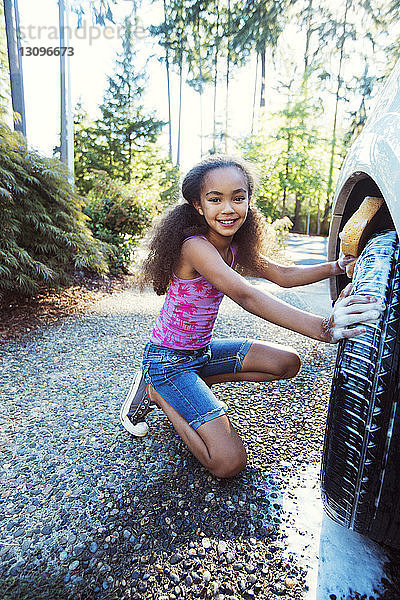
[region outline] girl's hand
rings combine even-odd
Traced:
[[[347,255],[345,256],[341,251],[339,257],[339,258],[336,262],[337,265],[340,270],[340,271],[344,273],[346,271],[346,267],[353,263],[357,260],[357,257],[351,255]]]
[[[386,307],[374,297],[370,296],[354,295],[350,296],[353,286],[351,282],[341,293],[333,308],[331,316],[323,320],[323,327],[327,342],[335,343],[342,339],[356,337],[363,334],[367,329],[361,325],[353,326],[358,324],[377,320]]]

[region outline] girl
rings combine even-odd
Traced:
[[[248,166],[240,160],[224,156],[212,156],[191,169],[183,181],[182,192],[186,202],[175,207],[154,230],[149,254],[144,266],[144,279],[152,284],[157,294],[166,294],[166,298],[143,355],[142,372],[137,374],[119,415],[123,426],[134,435],[143,436],[149,431],[143,417],[157,405],[163,410],[189,449],[210,472],[219,477],[230,477],[241,471],[246,463],[246,451],[239,436],[226,415],[226,407],[211,392],[211,384],[236,381],[264,382],[295,377],[300,367],[299,355],[291,348],[266,342],[243,339],[211,339],[213,327],[223,295],[227,295],[246,310],[266,320],[315,339],[331,343],[362,334],[366,329],[355,324],[377,319],[384,308],[377,303],[371,307],[372,297],[349,296],[349,286],[336,303],[330,317],[326,319],[295,308],[250,284],[235,268],[250,275],[264,278],[284,287],[308,284],[342,273],[354,257],[344,257],[336,261],[310,266],[283,266],[266,259],[262,252],[265,223],[261,214],[251,203],[254,181]]]

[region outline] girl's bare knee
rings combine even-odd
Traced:
[[[218,457],[210,461],[210,463],[208,466],[208,470],[215,476],[221,478],[227,478],[232,477],[236,475],[244,469],[247,463],[247,454],[244,447],[241,452],[237,452],[225,458]]]
[[[282,379],[289,379],[295,377],[300,369],[301,365],[301,361],[299,356],[296,351],[293,350],[288,353],[288,355],[283,366],[283,372]]]

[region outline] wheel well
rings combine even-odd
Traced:
[[[365,177],[359,180],[352,188],[345,204],[341,224],[339,231],[342,231],[344,225],[359,207],[366,196],[383,197],[383,195],[379,188],[372,178],[365,174]],[[378,233],[378,232],[388,228],[395,228],[386,204],[385,202],[373,219],[372,233]]]
[[[359,207],[366,196],[384,197],[378,186],[372,178],[366,173],[359,172],[351,176],[343,186],[338,196],[332,220],[328,254],[329,260],[335,260],[339,255],[339,249],[340,245],[339,234],[342,230],[345,224]],[[371,221],[371,235],[389,228],[395,228],[391,215],[385,202]],[[350,282],[346,275],[340,275],[330,280],[330,286],[331,296],[333,301],[335,301],[341,290]]]

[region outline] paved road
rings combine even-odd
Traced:
[[[307,264],[305,265],[317,264],[326,260],[327,258],[327,238],[319,236],[310,236],[299,234],[289,234],[288,246],[293,259],[297,264]]]
[[[311,265],[327,261],[327,238],[316,236],[310,236],[295,234],[290,234],[288,243],[289,254],[296,264],[303,265]],[[310,308],[314,313],[326,315],[330,312],[331,305],[328,279],[309,286],[296,288],[296,292]]]
[[[310,312],[324,316],[330,313],[331,305],[328,280],[323,281],[307,286],[302,286],[286,289],[281,288],[275,284],[258,279],[254,279],[252,282],[264,290],[272,293],[280,297],[284,300]],[[288,241],[288,249],[289,257],[297,264],[315,264],[326,261],[326,257],[327,239],[317,236],[308,236],[296,234],[290,234]]]

